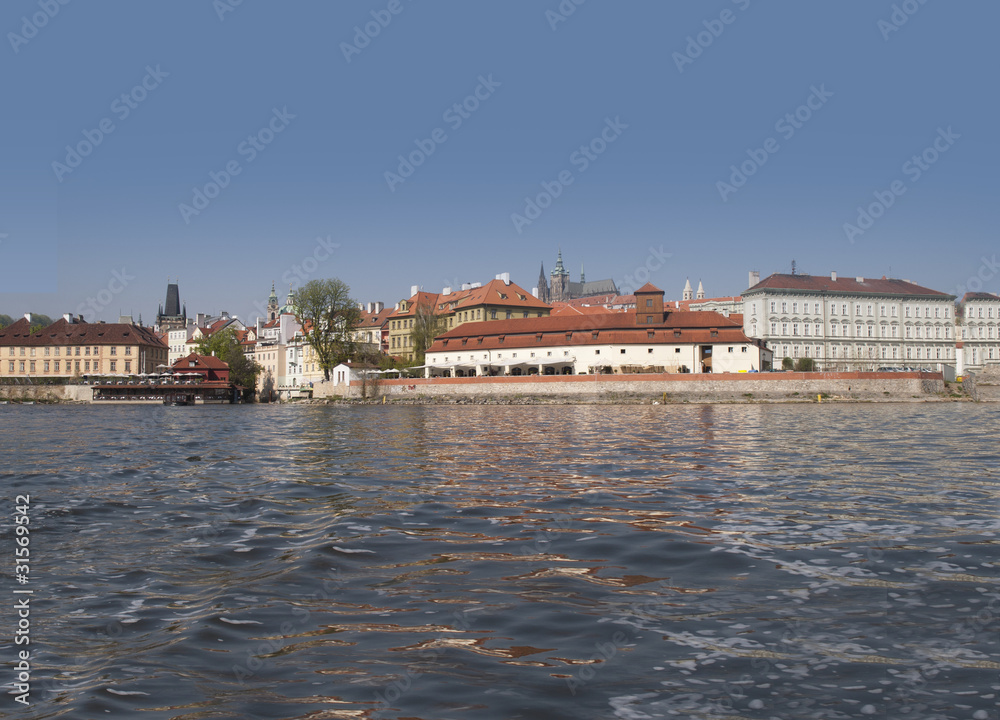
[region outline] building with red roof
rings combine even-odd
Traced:
[[[773,274],[743,292],[743,325],[747,335],[764,340],[776,358],[811,358],[822,370],[870,371],[884,367],[895,368],[912,367],[946,372],[955,365],[954,306],[955,296],[918,285],[908,280],[888,278],[841,277],[835,271],[828,276]]]
[[[663,291],[648,283],[635,292],[636,308],[632,313],[605,312],[592,314],[574,314],[563,312],[554,316],[465,323],[437,337],[426,354],[426,375],[492,375],[660,372],[751,372],[770,368],[771,355],[762,342],[747,337],[740,322],[713,312],[682,311],[663,306]]]

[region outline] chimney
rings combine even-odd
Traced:
[[[864,283],[865,279],[861,276],[857,276],[855,280],[859,283]]]
[[[753,287],[760,283],[760,275],[759,271],[749,271],[748,283],[749,281],[748,287]]]
[[[24,314],[24,320],[25,318],[28,322],[30,324],[32,320],[32,316],[30,312]]]
[[[505,285],[510,285],[510,273],[508,272],[497,275],[497,279],[502,280]]]
[[[381,301],[373,303],[374,309],[373,313],[381,313],[385,307],[384,302]]]
[[[70,324],[74,323],[74,317],[71,313],[67,313],[62,316],[65,321]]]
[[[449,287],[444,287],[442,290],[442,294],[445,295],[450,295],[452,291],[452,287],[448,286]]]
[[[834,270],[832,273],[831,271],[831,280],[835,282],[836,280],[837,282],[837,274]]]
[[[461,286],[461,290],[465,291],[466,290],[472,289],[472,285],[469,283],[462,283]]]

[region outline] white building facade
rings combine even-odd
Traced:
[[[960,333],[957,370],[959,374],[980,370],[987,365],[1000,363],[1000,296],[988,293],[976,292],[964,294],[961,305],[961,313],[957,321],[956,331]]]
[[[883,368],[908,368],[943,371],[956,365],[955,296],[922,287],[905,280],[894,279],[838,278],[836,272],[828,276],[774,274],[743,293],[744,313],[744,330],[749,337],[762,339],[773,352],[776,366],[784,359],[813,358],[817,369],[831,371],[873,371]]]

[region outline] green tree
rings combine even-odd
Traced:
[[[414,313],[414,325],[410,332],[411,344],[414,350],[414,359],[417,365],[424,365],[427,348],[431,346],[435,337],[446,330],[443,319],[435,314],[433,306],[426,303],[417,304]]]
[[[1,329],[10,325],[15,321],[9,316],[5,314],[0,314],[0,329]]]
[[[30,333],[34,333],[52,324],[53,320],[47,315],[35,313],[31,313]]]
[[[262,367],[254,360],[246,356],[235,332],[232,328],[226,328],[215,333],[198,339],[195,345],[195,352],[201,355],[213,355],[229,365],[231,382],[247,389],[247,396],[252,397],[256,390],[258,377],[262,371]]]
[[[802,357],[795,362],[795,370],[799,372],[811,372],[815,370],[815,364],[814,359]]]
[[[341,280],[335,279],[311,280],[295,293],[295,316],[305,338],[314,351],[325,378],[329,382],[332,368],[354,356],[355,348],[353,333],[361,318],[357,302],[351,299],[349,286]]]
[[[788,371],[793,370],[794,366],[794,361],[789,357],[785,357],[782,361],[782,369]]]

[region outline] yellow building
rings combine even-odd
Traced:
[[[464,286],[458,292],[446,287],[441,294],[417,292],[409,299],[400,302],[397,308],[389,317],[389,354],[411,361],[415,358],[412,334],[418,307],[422,306],[432,311],[439,321],[441,334],[468,322],[476,322],[547,317],[551,312],[551,307],[509,280],[508,276],[504,274],[484,285]]]
[[[136,375],[155,372],[168,363],[169,347],[151,329],[128,323],[87,323],[77,316],[65,315],[62,319],[34,333],[30,333],[30,320],[28,316],[0,330],[0,377],[9,378],[81,377],[85,375]]]

